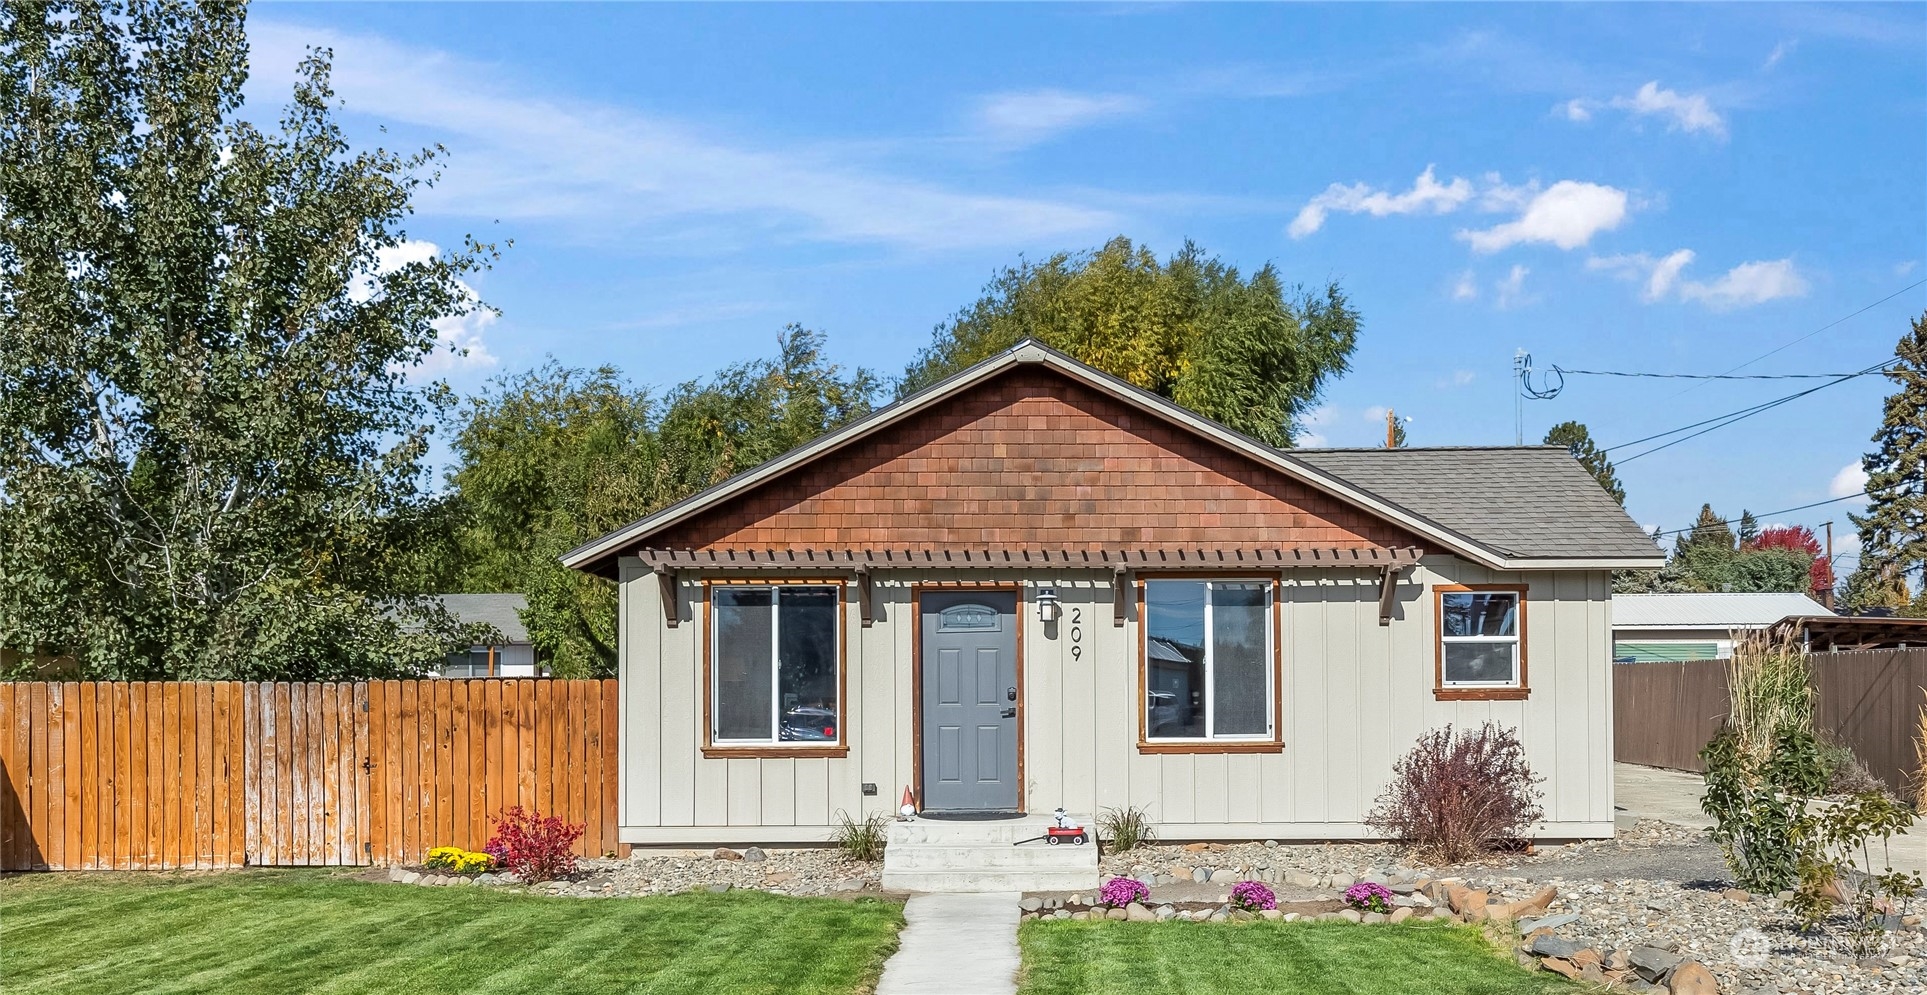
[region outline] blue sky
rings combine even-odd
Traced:
[[[278,105],[305,44],[333,46],[346,126],[362,143],[447,146],[440,183],[420,198],[410,237],[446,247],[466,234],[514,244],[474,288],[501,312],[447,329],[472,350],[435,368],[460,390],[553,356],[570,365],[615,364],[640,383],[665,385],[768,353],[787,321],[825,330],[835,360],[893,374],[1001,265],[1127,235],[1167,254],[1188,238],[1246,270],[1272,261],[1290,281],[1341,281],[1365,317],[1353,371],[1331,389],[1307,434],[1332,446],[1382,441],[1385,405],[1408,417],[1413,445],[1512,442],[1511,357],[1521,347],[1543,368],[1722,373],[1927,278],[1927,6],[1876,6],[1014,6],[274,4],[254,8],[252,106]],[[1644,525],[1685,526],[1704,500],[1727,514],[1785,508],[1859,490],[1849,471],[1878,422],[1885,382],[1868,376],[1624,465],[1630,511]],[[1524,403],[1527,441],[1571,417],[1612,446],[1812,386],[1814,381],[1687,382],[1571,377],[1558,399]],[[1880,360],[1927,298],[1918,286],[1744,369],[1751,374],[1856,371]],[[1845,526],[1846,502],[1774,520]]]

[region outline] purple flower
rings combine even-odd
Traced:
[[[1244,911],[1253,912],[1276,909],[1275,895],[1269,888],[1260,882],[1247,880],[1240,882],[1231,890],[1231,903]]]
[[[1140,881],[1126,877],[1114,877],[1104,883],[1100,890],[1100,903],[1113,907],[1122,907],[1134,902],[1146,901],[1149,897],[1149,889]]]
[[[1344,900],[1348,906],[1358,911],[1383,913],[1390,912],[1393,894],[1384,886],[1373,882],[1360,882],[1347,889],[1344,894]]]

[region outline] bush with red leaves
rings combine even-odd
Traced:
[[[575,842],[586,832],[586,825],[569,823],[558,817],[537,815],[518,805],[506,810],[496,817],[494,834],[485,849],[501,866],[512,872],[525,884],[534,884],[567,876],[576,870]]]
[[[1478,730],[1454,735],[1451,725],[1423,734],[1414,748],[1395,764],[1393,778],[1365,821],[1391,838],[1411,844],[1422,857],[1442,863],[1463,861],[1521,836],[1530,824],[1543,817],[1535,777],[1526,763],[1524,750],[1514,730],[1487,723]]]

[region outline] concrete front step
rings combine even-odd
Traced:
[[[1095,890],[1098,885],[1098,858],[1095,840],[1082,846],[1066,843],[1052,847],[1042,840],[1015,845],[1017,841],[1042,836],[1051,821],[1046,817],[1036,817],[1005,821],[959,822],[924,820],[892,823],[884,860],[883,885],[886,889],[925,892],[955,892]]]

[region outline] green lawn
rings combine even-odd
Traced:
[[[1091,922],[1086,921],[1026,921],[1019,929],[1025,975],[1019,995],[1201,995],[1218,992],[1242,995],[1376,995],[1407,992],[1429,995],[1521,995],[1574,990],[1568,983],[1544,973],[1533,974],[1500,957],[1474,929],[1437,924],[1405,925],[1258,922],[1231,924]]]
[[[843,995],[872,987],[902,925],[901,907],[887,902],[783,898],[750,892],[596,900],[538,897],[479,888],[427,888],[362,882],[319,871],[254,871],[212,875],[26,875],[0,881],[0,969],[6,990],[54,995],[73,993],[679,993]]]

